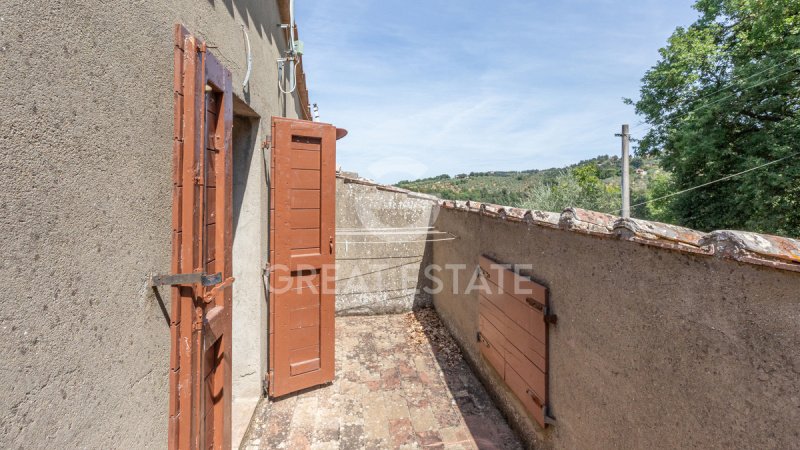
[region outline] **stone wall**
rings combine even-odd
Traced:
[[[433,225],[460,237],[457,241],[433,243],[432,262],[439,265],[464,264],[466,268],[455,281],[452,271],[440,271],[443,291],[433,296],[435,308],[463,349],[466,356],[519,433],[535,448],[792,448],[800,441],[800,286],[798,241],[743,233],[719,232],[708,234],[640,221],[615,221],[601,214],[571,209],[560,215],[471,203],[445,202]],[[551,413],[557,422],[543,431],[535,424],[481,355],[475,337],[478,330],[478,292],[463,293],[482,253],[504,263],[531,265],[525,273],[549,288],[551,305],[559,320],[551,329],[549,347]]]
[[[421,275],[422,269],[428,262],[429,237],[437,236],[430,228],[438,210],[435,198],[361,180],[354,176],[341,176],[337,179],[336,212],[336,260],[337,264],[336,309],[338,315],[356,315],[398,313],[410,311],[415,307],[430,306],[430,297],[423,292],[424,279]]]

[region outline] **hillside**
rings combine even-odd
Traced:
[[[400,181],[396,186],[415,191],[432,194],[446,199],[473,200],[503,205],[555,211],[571,206],[604,211],[612,211],[620,206],[621,159],[617,156],[602,155],[567,167],[538,170],[474,172],[452,176],[446,174],[424,179]],[[661,189],[669,182],[669,174],[661,169],[656,158],[632,157],[631,162],[632,204],[651,198],[652,189]],[[638,217],[651,217],[652,213],[640,208]]]

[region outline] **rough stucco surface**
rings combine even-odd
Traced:
[[[145,283],[150,273],[169,273],[171,249],[171,185],[173,118],[173,26],[178,21],[216,48],[210,50],[232,71],[235,94],[246,101],[260,116],[259,141],[269,134],[269,117],[281,113],[274,58],[278,56],[278,11],[274,2],[193,0],[109,2],[75,1],[7,0],[0,11],[0,75],[6,88],[0,94],[0,174],[4,182],[0,203],[4,256],[0,272],[7,285],[0,322],[5,337],[0,352],[5,367],[0,402],[0,447],[112,448],[165,447],[167,440],[168,376],[170,345],[168,324],[157,299]],[[241,91],[246,62],[242,23],[248,26],[255,61],[249,92]],[[165,311],[170,311],[169,290],[162,290]],[[298,115],[290,101],[289,116]]]
[[[337,180],[336,211],[336,261],[337,265],[336,304],[337,315],[360,315],[408,312],[417,307],[430,305],[430,298],[422,291],[424,278],[419,276],[427,262],[425,257],[428,233],[428,229],[438,209],[434,201],[411,197],[406,194],[380,190],[373,186],[347,182],[340,178]]]
[[[234,233],[233,240],[233,276],[237,279],[233,286],[232,351],[234,357],[232,361],[232,437],[234,445],[238,444],[246,430],[255,407],[262,396],[262,379],[268,369],[267,348],[267,333],[268,329],[266,301],[262,274],[268,247],[267,223],[264,219],[268,213],[268,201],[265,187],[266,183],[263,154],[257,139],[257,119],[235,116],[233,126],[234,172],[233,187]]]
[[[461,236],[461,240],[434,244],[433,260],[435,264],[464,263],[470,276],[480,254],[487,254],[505,263],[532,265],[531,276],[548,287],[558,323],[550,332],[550,404],[557,423],[544,432],[532,422],[482,357],[475,342],[478,317],[477,295],[452,295],[453,277],[450,271],[441,272],[445,290],[433,297],[436,309],[506,413],[528,441],[541,448],[792,448],[800,441],[800,278],[799,274],[702,256],[694,256],[627,242],[623,242],[484,217],[473,213],[442,209],[435,226]],[[462,271],[457,292],[463,292],[469,279]]]

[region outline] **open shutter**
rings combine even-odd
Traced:
[[[171,324],[172,340],[171,351],[169,445],[171,449],[230,448],[231,376],[231,339],[232,229],[232,98],[231,75],[206,49],[205,43],[192,36],[181,26],[176,26],[174,94],[175,98],[175,134],[173,154],[173,247],[172,274],[204,274],[203,281],[181,281],[187,278],[173,277]]]
[[[327,124],[282,118],[272,118],[272,156],[270,242],[270,373],[269,394],[275,397],[332,381],[334,376],[334,343],[335,155],[336,127]]]

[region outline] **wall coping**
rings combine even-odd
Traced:
[[[707,233],[675,225],[638,219],[626,219],[614,215],[573,207],[567,208],[560,213],[525,209],[473,201],[447,200],[401,188],[379,184],[351,173],[337,173],[337,177],[348,183],[370,186],[380,190],[433,201],[441,208],[466,212],[505,221],[573,232],[600,238],[623,240],[685,253],[704,255],[783,270],[800,272],[800,240],[785,237],[733,230],[718,230]]]

